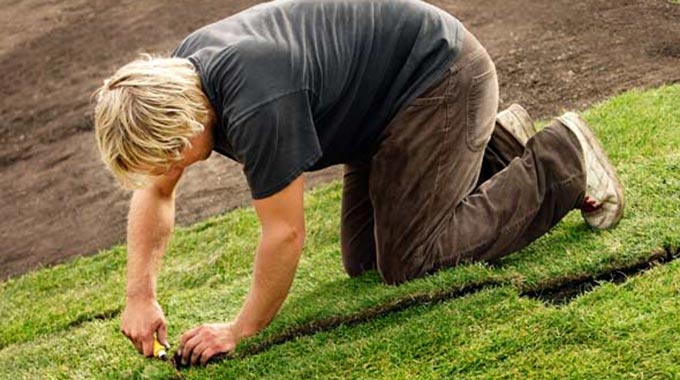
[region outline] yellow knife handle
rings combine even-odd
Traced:
[[[154,338],[153,351],[154,357],[156,357],[160,359],[165,360],[167,357],[166,347],[161,344],[156,338]]]

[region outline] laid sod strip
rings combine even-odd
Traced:
[[[497,288],[510,285],[505,281],[485,281],[480,283],[468,285],[462,288],[437,292],[430,294],[414,294],[380,306],[366,309],[357,314],[315,321],[308,325],[286,330],[266,340],[250,345],[239,351],[237,355],[221,355],[213,358],[210,363],[216,363],[223,360],[240,359],[261,353],[274,346],[283,344],[299,338],[333,330],[342,327],[354,326],[386,315],[400,312],[415,306],[438,303],[464,297],[491,288]],[[629,279],[659,265],[670,263],[680,257],[680,248],[665,247],[651,254],[648,258],[626,266],[614,268],[603,273],[575,278],[556,278],[544,284],[540,284],[533,289],[520,290],[520,296],[541,300],[548,305],[563,305],[607,282],[621,284]],[[176,353],[172,364],[179,369],[184,368]]]
[[[499,287],[505,284],[497,281],[488,281],[483,283],[469,285],[462,288],[431,294],[416,294],[381,305],[377,307],[367,309],[357,314],[315,321],[307,325],[284,331],[264,341],[249,346],[239,351],[237,355],[219,355],[210,360],[212,364],[223,360],[240,359],[261,353],[274,346],[281,345],[299,338],[309,336],[343,327],[355,326],[393,313],[397,313],[413,307],[428,304],[434,304],[471,295],[486,289]],[[180,358],[176,352],[171,364],[180,369],[187,367],[181,364]]]
[[[677,316],[680,311],[680,266],[675,262],[670,265],[657,267],[623,285],[606,284],[561,308],[545,307],[541,302],[519,297],[514,289],[506,288],[488,289],[470,296],[431,306],[421,306],[374,320],[360,326],[346,327],[293,341],[255,356],[183,372],[184,379],[225,378],[252,379],[285,379],[306,378],[333,379],[509,379],[673,379],[680,375]]]
[[[580,278],[638,262],[662,245],[680,247],[680,107],[680,86],[674,85],[647,92],[635,91],[621,95],[586,112],[585,116],[602,139],[625,185],[628,204],[625,217],[615,231],[593,232],[585,226],[578,212],[572,213],[551,232],[519,253],[511,255],[492,265],[482,264],[466,265],[397,287],[384,286],[374,272],[356,279],[348,279],[341,268],[339,249],[339,214],[341,185],[334,183],[306,194],[305,198],[308,238],[292,293],[274,323],[257,338],[245,343],[239,351],[287,331],[331,318],[342,318],[419,294],[431,294],[489,281],[512,284],[515,289],[532,289],[555,278]],[[137,361],[134,350],[119,333],[117,320],[96,320],[97,316],[112,315],[123,307],[125,247],[117,247],[94,256],[36,272],[0,284],[0,360],[22,360],[15,356],[30,346],[48,347],[45,342],[53,342],[64,352],[76,351],[85,358],[97,357],[110,347],[118,348],[119,365],[130,364],[132,373],[147,365],[145,361]],[[168,317],[170,342],[176,346],[182,332],[200,323],[229,320],[235,316],[249,288],[251,265],[259,230],[253,209],[241,209],[226,215],[177,232],[171,243],[159,281],[159,300]],[[104,326],[112,333],[101,336],[103,345],[80,351],[71,346],[85,343],[65,338],[94,331],[92,326]],[[71,363],[64,357],[64,366],[99,376],[105,371],[78,361]],[[288,347],[291,343],[277,346],[257,357]]]
[[[96,321],[70,333],[62,332],[27,343],[13,345],[0,354],[0,379],[198,379],[219,378],[250,379],[351,378],[374,379],[407,379],[462,378],[466,379],[533,378],[575,379],[598,378],[673,378],[680,375],[677,318],[680,308],[680,264],[675,262],[667,265],[655,267],[621,285],[606,284],[560,308],[547,307],[542,302],[523,297],[512,287],[488,288],[469,296],[431,305],[419,305],[354,326],[342,326],[335,330],[297,339],[254,356],[180,372],[176,371],[166,363],[133,355],[128,343],[120,339],[114,321]]]
[[[213,363],[224,359],[236,359],[258,354],[276,345],[280,345],[301,337],[332,330],[342,326],[351,326],[363,323],[375,318],[402,311],[417,305],[428,304],[433,304],[467,296],[485,289],[512,285],[506,281],[484,281],[480,283],[471,284],[459,289],[453,289],[427,294],[412,294],[404,298],[396,299],[389,303],[366,309],[356,314],[336,317],[315,321],[309,324],[292,329],[288,329],[257,344],[248,345],[246,349],[240,350],[239,355],[216,357]],[[552,305],[562,305],[606,282],[612,282],[618,284],[625,282],[629,277],[637,275],[660,264],[666,264],[677,259],[680,255],[680,249],[676,248],[666,247],[653,253],[645,259],[627,266],[613,268],[604,273],[586,276],[577,279],[569,278],[555,278],[544,284],[539,284],[533,289],[521,290],[520,296],[538,299]],[[81,320],[75,320],[67,327],[74,328],[92,321],[118,318],[121,310],[115,309]],[[181,367],[179,361],[175,361],[176,366]]]

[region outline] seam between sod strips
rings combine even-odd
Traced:
[[[286,329],[262,341],[248,344],[242,349],[231,355],[219,355],[211,359],[211,363],[226,360],[240,359],[259,354],[271,348],[300,338],[334,330],[340,327],[354,326],[420,305],[432,305],[474,294],[487,289],[509,286],[517,288],[520,296],[540,300],[548,306],[558,307],[568,303],[579,295],[592,291],[601,283],[608,282],[619,284],[624,282],[630,277],[641,274],[654,267],[672,262],[680,257],[680,247],[673,247],[666,245],[655,250],[646,257],[629,264],[608,269],[595,274],[585,274],[578,276],[567,276],[555,278],[529,287],[517,286],[512,283],[512,278],[501,280],[485,280],[475,283],[434,292],[410,294],[350,315],[332,317],[310,322],[301,326]],[[122,312],[122,308],[114,308],[92,315],[81,316],[67,324],[65,330],[75,329],[89,322],[107,320],[118,318]],[[171,360],[174,365],[181,368],[179,361]],[[14,343],[0,346],[1,350]]]

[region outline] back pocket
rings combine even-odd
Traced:
[[[467,144],[470,149],[477,151],[485,148],[489,141],[494,128],[498,104],[498,85],[496,72],[493,65],[491,69],[480,75],[473,77],[466,101]]]

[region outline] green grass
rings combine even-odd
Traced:
[[[414,295],[427,294],[491,280],[503,285],[436,305],[421,305],[356,325],[300,338],[253,356],[178,373],[166,363],[141,358],[118,330],[118,317],[110,318],[123,307],[125,246],[117,247],[93,256],[35,272],[0,284],[0,379],[174,378],[393,378],[590,378],[670,379],[680,377],[680,324],[676,323],[680,310],[680,262],[658,267],[619,286],[608,283],[558,309],[517,295],[521,291],[575,276],[597,273],[646,257],[663,245],[680,247],[680,85],[649,91],[631,91],[592,108],[585,113],[606,147],[626,187],[628,205],[625,218],[614,231],[594,232],[586,228],[577,212],[570,214],[558,227],[526,249],[501,260],[497,265],[466,265],[396,287],[382,285],[374,272],[350,281],[342,271],[339,249],[340,183],[332,183],[305,194],[308,239],[292,293],[278,317],[263,334],[243,343],[240,352],[285,330],[335,316],[347,316]],[[176,348],[181,332],[199,323],[233,319],[248,291],[252,258],[259,231],[253,209],[245,208],[175,232],[159,281],[159,300],[168,317],[170,340]]]

